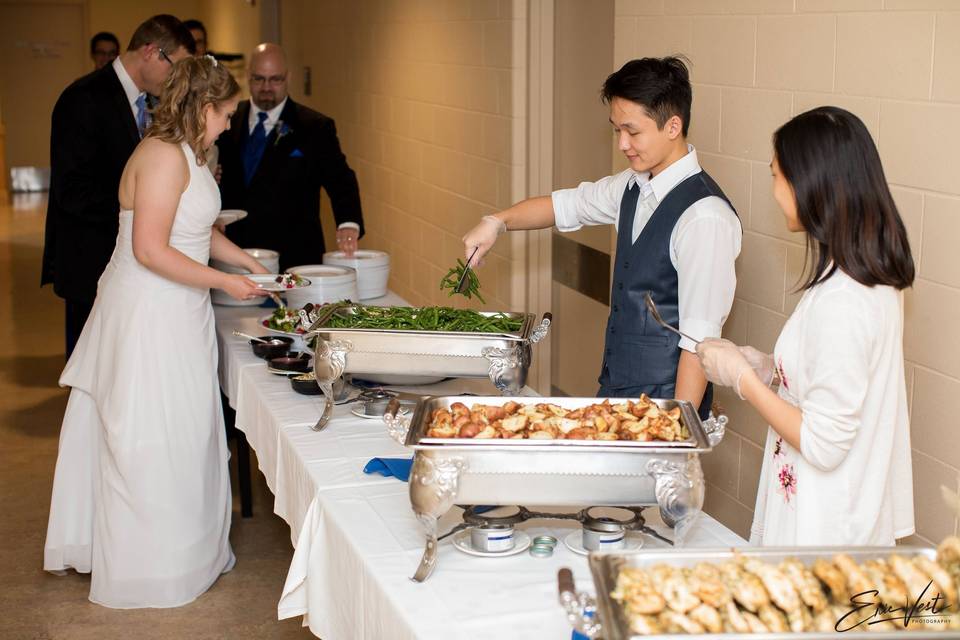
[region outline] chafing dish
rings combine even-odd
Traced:
[[[597,595],[576,591],[569,570],[561,570],[558,578],[560,585],[560,602],[573,626],[590,639],[617,640],[679,637],[674,635],[638,635],[630,629],[628,617],[621,604],[611,597],[621,570],[626,567],[647,567],[662,563],[678,567],[691,567],[700,562],[722,562],[733,559],[737,555],[776,564],[788,558],[796,558],[806,565],[810,565],[819,558],[829,559],[839,553],[845,553],[859,564],[867,560],[886,558],[893,553],[910,557],[921,555],[934,560],[937,552],[932,548],[903,546],[894,548],[874,547],[813,547],[717,549],[648,550],[636,552],[590,553],[589,565]],[[918,625],[908,626],[909,634],[904,631],[893,632],[867,631],[865,623],[840,634],[817,632],[756,634],[744,637],[791,640],[840,637],[848,639],[957,638],[960,632],[948,626],[947,616],[956,614],[956,603],[950,603],[948,608],[941,599],[939,608],[944,612],[941,629],[921,630]],[[690,637],[713,638],[726,638],[739,637],[735,634],[704,634]],[[911,594],[923,606],[924,594]],[[850,619],[843,625],[853,627],[858,619]],[[857,605],[851,604],[852,611]],[[873,612],[873,608],[864,617]],[[888,616],[898,615],[892,612]]]
[[[656,442],[563,440],[515,440],[439,439],[426,437],[432,411],[460,402],[467,404],[530,403],[530,397],[443,396],[422,399],[412,416],[399,416],[389,407],[384,418],[391,436],[415,451],[409,486],[412,508],[426,531],[426,545],[423,559],[414,579],[420,581],[427,578],[436,562],[437,520],[454,505],[519,505],[565,506],[569,505],[628,506],[657,505],[665,522],[674,528],[675,543],[681,545],[703,506],[704,484],[699,455],[710,451],[723,437],[727,420],[725,416],[702,422],[690,402],[652,399],[662,409],[681,408],[681,422],[691,435],[689,439],[677,442]],[[605,400],[601,398],[537,397],[536,402],[552,403],[571,410]]]
[[[516,332],[492,333],[367,329],[343,329],[324,326],[330,320],[303,312],[300,325],[305,329],[305,339],[317,336],[316,357],[328,361],[333,371],[341,373],[439,376],[444,377],[488,377],[501,392],[516,394],[525,384],[532,357],[531,346],[547,336],[552,316],[546,312],[539,324],[535,324],[535,315],[528,313],[506,313],[509,317],[523,320],[521,328]],[[345,306],[334,313],[351,314],[356,307]],[[480,312],[489,317],[496,312]]]

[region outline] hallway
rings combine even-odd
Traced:
[[[63,365],[63,305],[49,287],[38,288],[46,200],[43,194],[15,194],[12,203],[0,203],[0,443],[0,541],[0,590],[5,594],[0,608],[0,637],[5,639],[88,640],[136,639],[301,638],[313,637],[295,620],[276,621],[276,607],[292,554],[288,526],[272,513],[273,500],[259,472],[254,471],[254,518],[241,520],[236,492],[231,540],[237,557],[237,567],[191,605],[167,610],[111,610],[88,602],[89,576],[73,573],[61,578],[41,571],[45,534],[60,425],[68,393],[56,385]]]

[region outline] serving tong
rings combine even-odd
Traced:
[[[647,308],[656,322],[662,327],[678,335],[691,341],[696,344],[698,344],[702,341],[694,338],[676,328],[664,321],[660,315],[656,306],[649,292],[644,292],[644,298]]]

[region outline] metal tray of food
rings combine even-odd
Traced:
[[[510,332],[477,332],[455,331],[440,331],[405,329],[349,328],[339,328],[330,326],[334,316],[348,316],[357,312],[357,306],[348,306],[337,310],[326,320],[310,328],[322,334],[337,335],[345,333],[378,334],[384,334],[408,336],[424,336],[430,338],[435,338],[439,336],[450,338],[488,339],[494,337],[515,341],[522,340],[528,338],[534,329],[535,314],[530,313],[512,312],[478,311],[477,313],[488,318],[500,315],[512,320],[522,320],[522,324],[518,330]]]
[[[613,406],[626,402],[625,398],[565,397],[481,396],[437,396],[424,398],[418,405],[411,419],[404,444],[413,449],[425,449],[439,447],[449,450],[463,448],[467,450],[480,449],[508,451],[518,449],[524,450],[555,451],[559,446],[569,450],[580,449],[593,452],[606,451],[683,449],[687,453],[700,453],[709,451],[712,447],[702,422],[690,403],[671,399],[648,399],[664,412],[678,408],[680,413],[679,422],[689,435],[684,439],[665,441],[555,439],[551,440],[523,439],[489,439],[428,437],[432,414],[439,409],[448,409],[458,403],[471,407],[476,405],[499,406],[512,402],[522,405],[551,405],[572,411],[577,409],[607,402]]]
[[[960,619],[956,605],[956,581],[948,598],[928,574],[918,570],[911,586],[902,581],[900,592],[907,596],[909,607],[917,603],[918,609],[906,627],[897,629],[891,618],[902,616],[903,612],[886,611],[874,617],[880,597],[893,592],[892,585],[872,584],[881,581],[877,574],[863,571],[863,563],[872,560],[887,560],[893,553],[906,560],[919,556],[936,561],[937,553],[934,549],[921,547],[773,547],[733,549],[685,549],[590,553],[589,564],[595,587],[600,626],[590,635],[608,640],[624,640],[638,638],[674,638],[662,629],[649,634],[640,633],[651,618],[661,625],[659,615],[637,616],[632,629],[629,613],[614,596],[621,571],[627,568],[649,569],[659,564],[675,568],[692,568],[701,563],[711,563],[715,566],[731,561],[741,570],[752,567],[748,562],[762,561],[769,569],[788,559],[796,559],[809,569],[820,559],[839,572],[844,596],[858,600],[856,605],[849,600],[837,602],[826,588],[818,590],[826,599],[819,601],[808,585],[803,593],[791,586],[784,591],[782,580],[787,577],[779,570],[753,582],[756,572],[734,581],[725,576],[722,581],[746,589],[759,585],[767,597],[767,604],[758,605],[759,613],[773,613],[794,630],[751,634],[747,637],[787,639],[841,638],[960,638]],[[862,578],[843,571],[846,566],[832,565],[836,554],[846,554],[861,570]],[[674,593],[699,593],[708,596],[685,577]],[[745,636],[731,631],[727,633],[701,633],[699,637],[726,638]],[[661,602],[643,600],[648,612],[657,608]],[[665,604],[664,609],[671,618],[663,622],[670,625],[676,610]],[[939,614],[929,607],[939,593]],[[834,629],[823,629],[831,623],[846,630],[839,635]],[[738,603],[740,611],[749,611],[738,599],[727,601]],[[868,627],[868,623],[879,618],[887,620]],[[777,596],[765,588],[768,584],[779,592]],[[818,615],[812,604],[818,602],[821,608]],[[858,609],[859,605],[869,602],[873,605]],[[776,610],[759,611],[769,605]],[[827,584],[814,577],[814,584]],[[938,579],[951,581],[949,574]],[[786,578],[787,584],[795,584],[794,579]],[[587,627],[595,626],[587,617]],[[729,614],[723,613],[724,621],[729,620]],[[917,568],[911,561],[908,567]]]
[[[674,528],[675,542],[681,545],[703,507],[704,484],[699,455],[710,451],[723,437],[727,419],[723,415],[702,423],[688,401],[651,399],[659,406],[680,406],[691,436],[691,441],[649,443],[655,446],[643,447],[631,442],[549,441],[494,440],[480,444],[461,438],[427,442],[422,437],[431,408],[448,407],[457,402],[488,404],[515,401],[548,403],[571,408],[602,402],[604,398],[446,396],[422,399],[412,415],[397,415],[395,407],[383,416],[391,437],[415,450],[409,485],[411,508],[426,529],[426,548],[418,575],[428,576],[436,559],[436,521],[454,505],[521,505],[560,506],[581,505],[630,506],[657,505],[665,522]]]
[[[547,312],[538,325],[534,323],[535,315],[527,313],[505,313],[510,317],[523,318],[521,328],[516,332],[496,333],[340,328],[324,327],[322,322],[310,327],[304,338],[316,336],[318,341],[315,351],[324,368],[339,376],[343,373],[434,376],[443,377],[488,377],[494,385],[504,393],[517,393],[524,387],[532,358],[532,345],[546,337],[552,316]],[[351,313],[348,306],[337,313]],[[498,312],[482,312],[487,316]]]

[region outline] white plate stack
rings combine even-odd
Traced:
[[[355,301],[359,299],[357,287],[357,273],[352,268],[334,265],[318,264],[292,267],[286,271],[308,278],[311,282],[310,286],[290,290],[283,293],[289,307],[301,308],[308,303],[323,304],[347,299]]]
[[[251,248],[243,250],[259,261],[269,272],[274,274],[279,272],[279,253],[270,249]],[[222,290],[218,289],[211,289],[211,297],[213,304],[232,306],[257,306],[263,303],[264,298],[258,296],[249,300],[241,301],[235,299]],[[250,273],[247,269],[234,266],[212,258],[209,266],[225,273],[242,274]]]
[[[346,257],[343,251],[329,252],[323,255],[323,264],[346,266],[356,270],[357,275],[359,299],[363,300],[380,297],[386,295],[390,269],[390,255],[382,251],[361,249],[356,251],[352,257]]]

